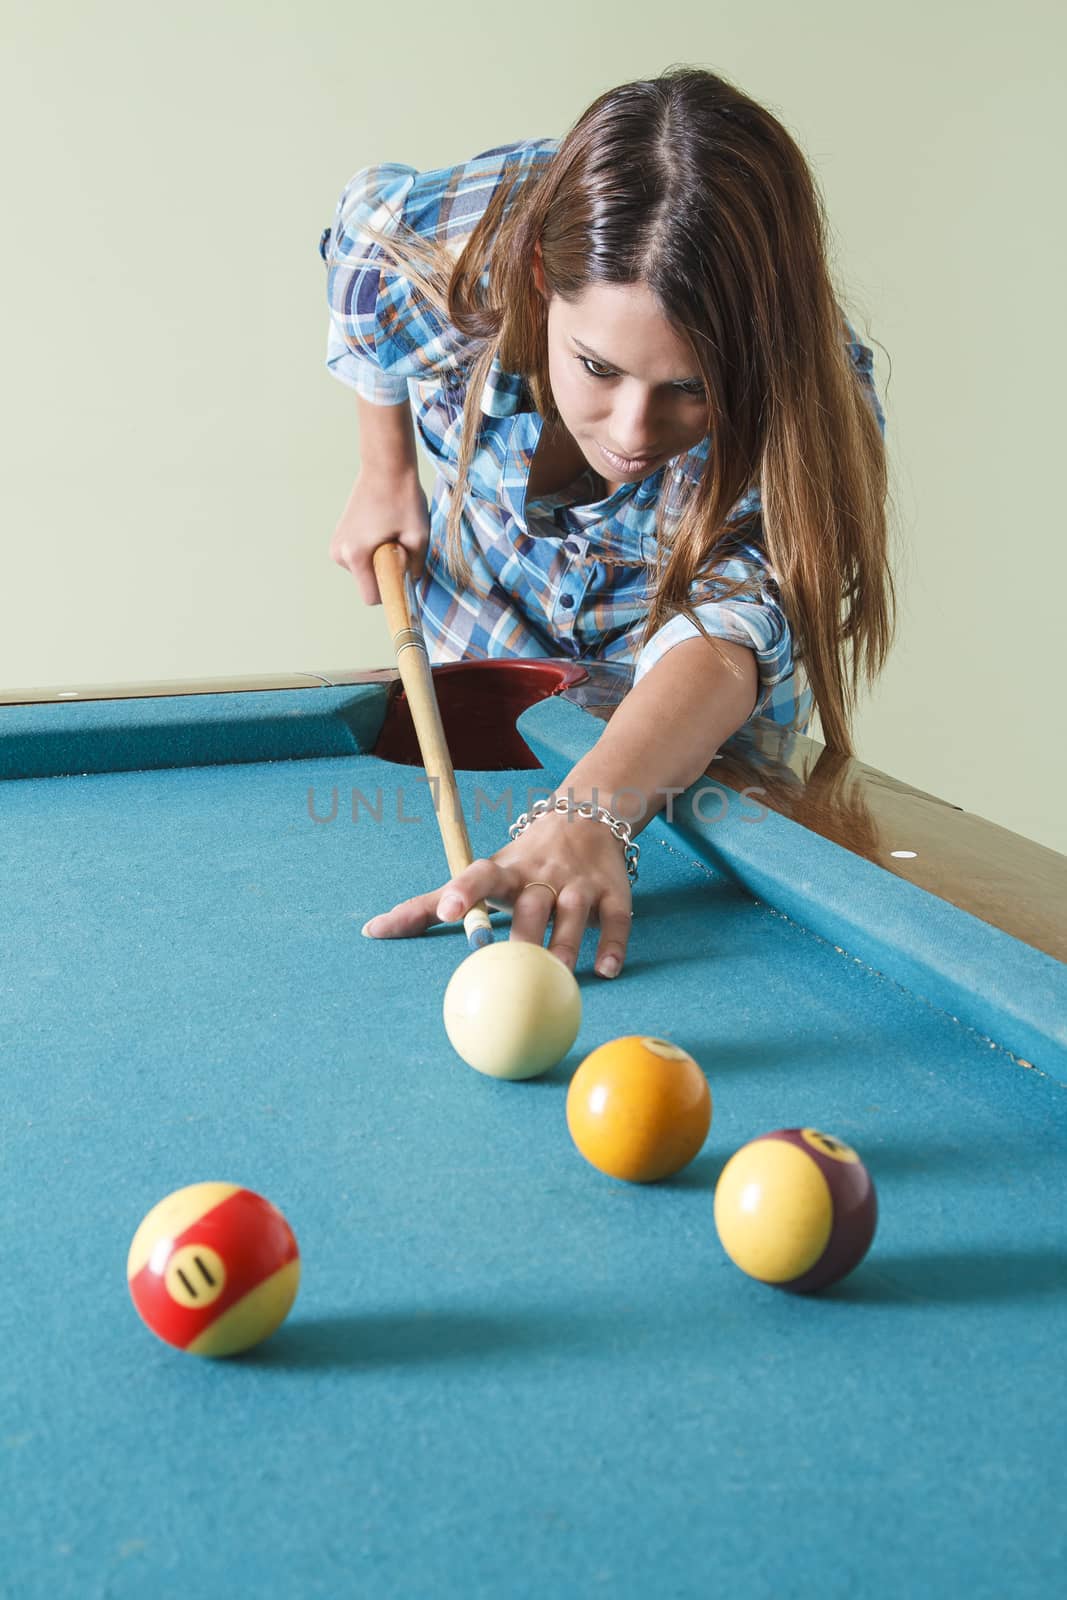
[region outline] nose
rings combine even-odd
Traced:
[[[611,436],[607,447],[624,458],[642,460],[661,452],[663,428],[659,418],[660,404],[654,391],[642,385],[634,385],[631,389],[623,384],[618,392],[609,423]]]

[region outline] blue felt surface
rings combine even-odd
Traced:
[[[61,702],[3,707],[0,722],[0,779],[23,779],[141,769],[306,758],[360,753],[372,749],[385,716],[388,690],[379,683],[361,685]]]
[[[1055,959],[777,813],[749,803],[705,777],[674,802],[670,823],[661,815],[651,823],[644,836],[677,842],[724,872],[759,899],[830,942],[1067,1085],[1067,967]],[[587,749],[588,719],[573,705],[554,699],[531,708],[518,720],[521,733],[545,768],[564,776]]]
[[[584,1024],[572,1056],[544,1080],[516,1085],[484,1080],[451,1054],[439,1015],[444,985],[466,950],[458,927],[400,943],[361,939],[366,918],[446,879],[424,787],[414,771],[341,754],[326,759],[15,783],[0,787],[0,1053],[4,1074],[0,1200],[6,1291],[0,1298],[0,1459],[4,1460],[0,1592],[15,1597],[302,1596],[1022,1596],[1051,1594],[1062,1578],[1067,1129],[1063,1088],[748,894],[673,834],[646,841],[628,967],[614,984],[591,975],[594,934],[581,955]],[[125,1250],[140,1216],[168,1190],[208,1177],[251,1184],[286,1210],[302,1246],[305,1279],[289,1324],[256,1355],[227,1364],[198,1363],[153,1341],[125,1296]],[[847,1284],[819,1300],[789,1298],[745,1280],[722,1255],[712,1224],[712,1184],[727,1154],[755,1133],[794,1123],[825,1127],[859,1146],[879,1186],[882,1216],[872,1255]],[[582,1053],[609,1037],[638,1030],[668,1035],[693,1052],[709,1072],[716,1112],[707,1150],[678,1181],[639,1190],[593,1173],[572,1149],[564,1121],[565,1084]],[[349,797],[382,788],[383,823],[350,822]],[[505,838],[504,817],[471,820],[476,852],[490,854]],[[502,794],[508,774],[462,775],[462,790]],[[517,812],[534,774],[514,774]]]

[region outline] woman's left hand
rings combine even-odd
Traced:
[[[481,899],[494,908],[512,907],[511,938],[542,945],[550,918],[553,924],[549,949],[574,971],[586,924],[601,928],[594,968],[603,977],[616,977],[624,962],[632,922],[632,898],[622,845],[602,822],[572,813],[547,813],[538,817],[519,836],[489,858],[480,858],[439,888],[407,900],[370,920],[361,931],[373,938],[415,937],[438,923],[458,921]]]

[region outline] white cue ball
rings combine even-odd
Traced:
[[[579,987],[567,964],[542,946],[509,938],[483,947],[468,956],[455,971],[445,991],[442,1016],[449,1039],[460,1057],[475,1070],[499,1079],[517,1080],[537,1076],[561,1061],[576,1040],[583,1012]]]

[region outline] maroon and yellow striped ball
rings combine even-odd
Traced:
[[[757,1280],[798,1294],[818,1291],[840,1280],[857,1266],[870,1248],[878,1219],[875,1187],[858,1154],[840,1140],[810,1128],[777,1130],[746,1144],[729,1159],[716,1186],[714,1209],[716,1227],[725,1252],[740,1269]]]
[[[249,1349],[272,1334],[290,1311],[299,1286],[300,1260],[296,1239],[284,1215],[261,1195],[233,1184],[205,1182],[189,1186],[167,1196],[144,1217],[131,1242],[127,1265],[128,1286],[135,1307],[146,1325],[162,1340],[194,1355],[221,1357]]]

